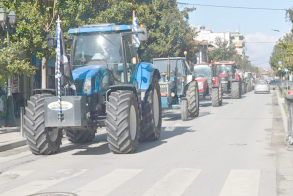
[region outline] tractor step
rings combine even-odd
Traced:
[[[172,105],[172,109],[180,109],[181,107],[181,105]]]

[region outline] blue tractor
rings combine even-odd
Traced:
[[[72,69],[72,76],[74,85],[67,83],[61,85],[61,110],[62,114],[59,114],[58,99],[55,90],[45,89],[35,90],[33,95],[27,103],[25,111],[24,123],[25,133],[28,145],[33,154],[43,155],[56,153],[60,148],[62,136],[62,132],[65,131],[67,136],[72,143],[83,143],[92,141],[95,135],[96,129],[102,126],[106,126],[108,144],[111,151],[116,154],[134,153],[140,141],[158,140],[160,136],[162,118],[160,92],[159,82],[160,78],[160,73],[151,63],[139,62],[137,52],[132,41],[132,35],[137,33],[140,41],[147,41],[147,33],[145,28],[140,28],[135,32],[132,31],[132,25],[98,24],[95,25],[88,25],[78,28],[69,29],[68,33],[72,35],[73,41],[69,58],[70,65]]]
[[[169,57],[167,58],[154,58],[153,61],[154,66],[160,71],[161,78],[160,81],[160,87],[162,108],[167,109],[173,108],[177,109],[181,108],[181,119],[184,121],[188,120],[189,117],[197,117],[199,114],[199,101],[198,84],[194,77],[192,72],[193,66],[191,68],[184,57]]]

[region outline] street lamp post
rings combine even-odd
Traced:
[[[15,119],[14,110],[13,99],[11,89],[11,77],[8,77],[7,84],[7,103],[6,101],[7,106],[5,122],[5,126],[15,126]],[[0,23],[2,24],[3,28],[3,29],[7,31],[7,47],[9,47],[10,39],[10,33],[11,27],[10,29],[10,24],[15,24],[16,20],[16,16],[14,11],[12,11],[7,15],[5,10],[1,8],[0,9]]]
[[[187,53],[189,52],[185,51],[184,52],[185,57],[187,60]]]

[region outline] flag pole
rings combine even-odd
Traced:
[[[58,98],[58,120],[61,121],[62,121],[62,115],[61,98],[61,80],[60,63],[60,45],[60,34],[61,30],[60,23],[61,21],[58,14],[57,25],[57,56],[57,84],[58,88],[57,92]]]

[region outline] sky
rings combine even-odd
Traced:
[[[189,13],[189,23],[194,26],[203,25],[214,32],[234,31],[238,30],[244,35],[246,44],[246,54],[249,58],[252,64],[256,66],[263,67],[266,69],[270,69],[269,61],[270,55],[277,40],[285,35],[291,29],[292,25],[286,18],[286,12],[278,10],[276,11],[264,10],[238,9],[222,8],[193,5],[177,5],[181,11],[185,7],[196,7],[195,11]],[[177,2],[195,4],[214,5],[223,6],[246,7],[264,8],[287,9],[293,6],[293,0],[248,0],[244,1],[234,0],[177,0]],[[274,42],[272,43],[248,43],[250,42]],[[272,29],[276,29],[281,32],[272,31]]]

